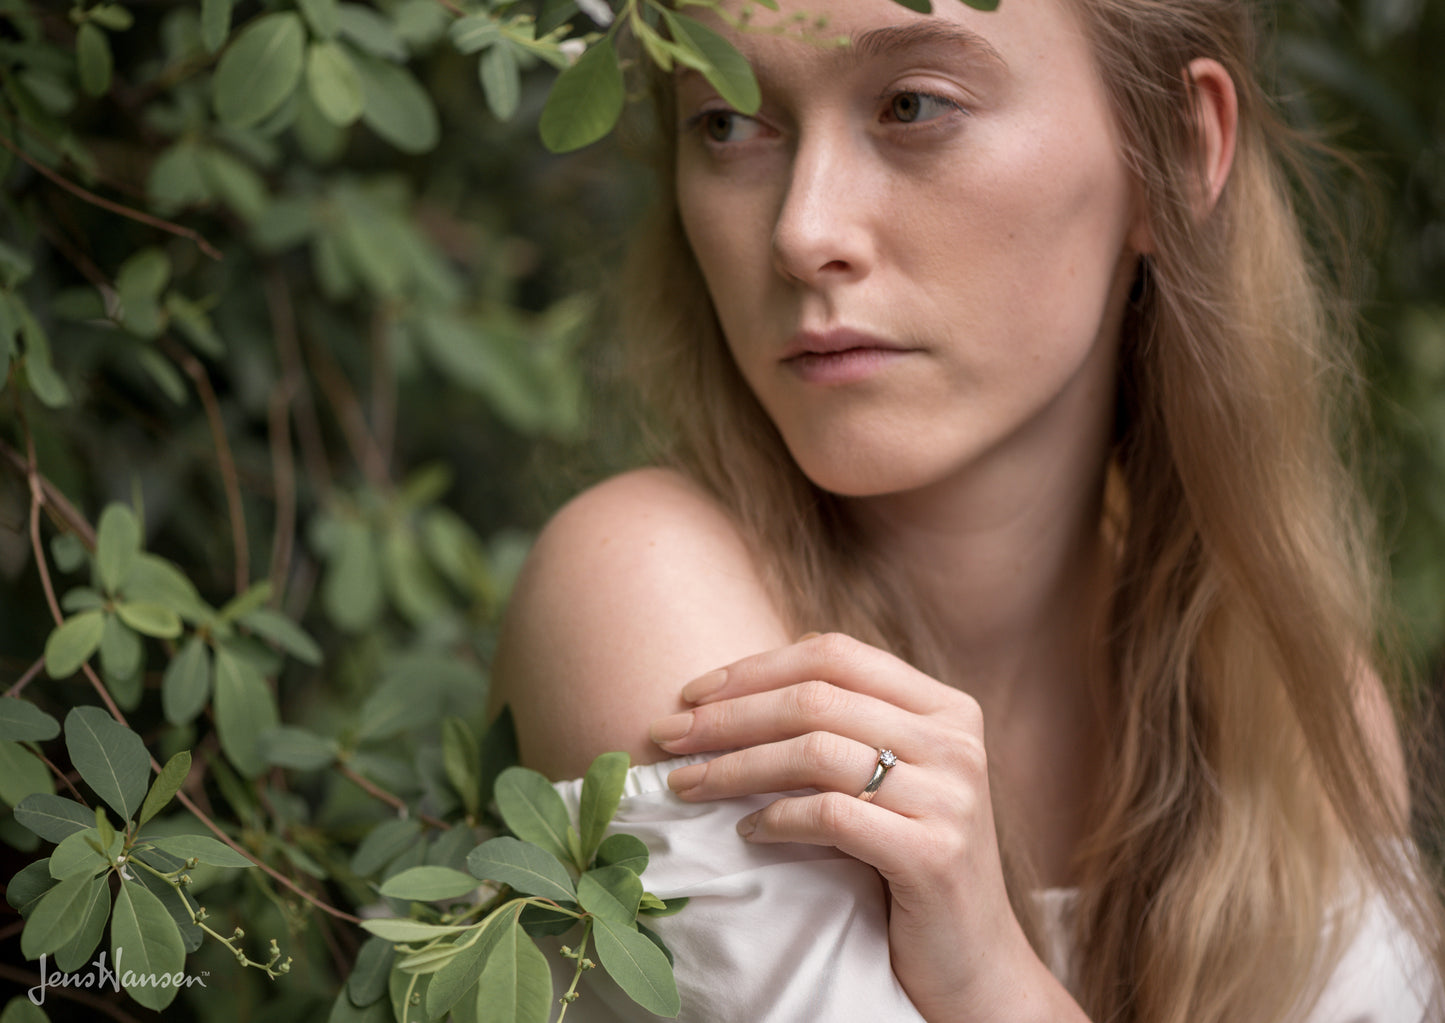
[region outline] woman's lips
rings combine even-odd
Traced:
[[[792,372],[806,382],[821,384],[841,384],[865,379],[901,358],[917,351],[860,331],[845,329],[837,329],[829,331],[801,332],[793,337],[781,360]]]

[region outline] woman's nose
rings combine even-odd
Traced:
[[[861,161],[849,155],[846,146],[834,140],[801,140],[794,154],[787,185],[773,230],[772,247],[774,267],[786,278],[812,286],[855,279],[867,274],[872,258],[872,240],[868,227],[873,211]]]

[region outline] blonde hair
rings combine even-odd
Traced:
[[[1350,933],[1342,896],[1352,876],[1385,892],[1440,969],[1441,933],[1436,895],[1397,841],[1406,833],[1356,717],[1361,688],[1375,685],[1381,585],[1365,501],[1346,463],[1354,336],[1306,243],[1292,196],[1309,182],[1305,144],[1276,118],[1254,80],[1256,33],[1249,4],[1216,0],[1076,0],[1150,216],[1152,240],[1123,329],[1117,428],[1103,528],[1118,552],[1107,636],[1116,731],[1093,829],[1081,852],[1076,964],[1084,1007],[1097,1020],[1161,1023],[1287,1019],[1310,1001]],[[797,630],[835,629],[885,647],[945,681],[955,676],[923,607],[855,534],[844,502],[807,481],[734,365],[677,215],[669,170],[659,174],[663,196],[633,255],[623,299],[638,377],[666,441],[665,456],[731,509],[783,611]],[[1241,113],[1234,167],[1214,210],[1200,216],[1201,177],[1187,64],[1197,56],[1218,59],[1237,84]],[[671,160],[674,120],[666,84],[656,90],[663,160]],[[1015,880],[1010,894],[1022,919],[1032,913]]]

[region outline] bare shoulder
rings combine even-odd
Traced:
[[[554,778],[577,777],[597,753],[626,750],[637,764],[667,758],[646,736],[650,721],[680,708],[678,692],[689,679],[746,655],[790,641],[781,618],[767,596],[750,552],[728,514],[701,489],[676,472],[649,468],[624,474],[589,489],[564,506],[540,534],[514,590],[493,667],[493,704],[510,703],[516,720],[523,761]]]

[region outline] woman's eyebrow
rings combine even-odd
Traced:
[[[1000,53],[982,36],[960,25],[939,20],[930,20],[873,29],[855,34],[851,40],[853,54],[860,57],[872,57],[886,55],[900,50],[928,46],[954,47],[1003,68],[1007,65]]]

